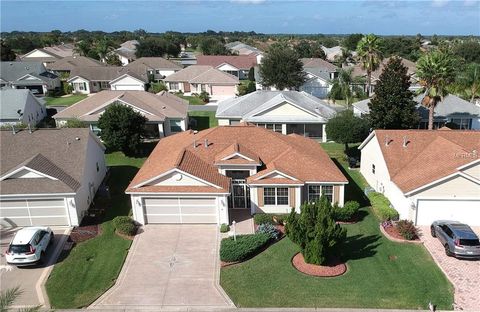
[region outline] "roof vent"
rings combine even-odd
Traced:
[[[166,106],[162,106],[162,109],[166,109]]]
[[[407,136],[403,136],[403,146],[404,148],[408,146],[407,145],[409,142]]]
[[[31,135],[32,132],[31,125],[32,124],[28,123],[28,131]]]
[[[385,138],[385,146],[388,146],[389,145],[391,141],[388,136],[388,134]]]
[[[198,130],[193,130],[193,133],[196,134],[198,133]]]
[[[206,139],[205,138],[204,143],[205,148],[208,148],[209,142],[208,144],[208,139]]]
[[[81,139],[79,137],[75,137],[75,140],[78,141]]]
[[[195,149],[197,147],[196,140],[194,140],[193,143],[193,148]]]

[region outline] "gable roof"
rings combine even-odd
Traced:
[[[473,150],[480,151],[480,131],[440,130],[375,130],[362,144],[359,148],[362,149],[370,140],[374,139],[378,141],[380,147],[392,181],[405,193],[407,193],[440,179],[459,172],[458,168],[477,160],[479,158],[468,157],[464,155],[473,155]],[[407,143],[404,148],[404,138]]]
[[[141,57],[132,62],[131,62],[124,67],[132,69],[135,68],[139,70],[143,70],[145,73],[147,69],[168,69],[179,70],[183,68],[175,63],[171,61],[161,57]]]
[[[304,68],[318,68],[324,70],[322,71],[330,72],[334,72],[338,71],[338,67],[335,65],[331,63],[320,58],[301,58],[300,60],[302,61]]]
[[[218,67],[224,64],[229,64],[238,69],[247,70],[257,65],[257,60],[255,55],[198,55],[197,58],[197,65],[206,65],[214,67]]]
[[[263,53],[261,50],[252,46],[239,41],[235,41],[226,44],[225,47],[230,50],[235,51],[240,55],[251,55],[249,54],[257,55]]]
[[[205,83],[225,85],[234,85],[239,84],[239,79],[234,76],[207,65],[192,65],[177,72],[165,78],[164,81],[171,82],[178,82],[201,83]]]
[[[54,71],[70,71],[75,68],[78,67],[105,66],[100,62],[91,58],[83,56],[67,56],[52,63],[47,65],[47,68]]]
[[[331,105],[326,102],[304,92],[292,91],[269,91],[259,90],[240,97],[229,99],[219,102],[216,114],[217,118],[224,118],[228,117],[237,118],[241,118],[246,121],[255,121],[255,115],[263,111],[267,110],[285,102],[290,103],[308,112],[313,115],[310,121],[319,121],[319,119],[328,119],[334,116],[342,107],[335,105]],[[296,116],[281,116],[286,121],[295,121]]]
[[[0,176],[4,177],[24,168],[33,170],[55,179],[24,178],[18,179],[5,179],[0,182],[1,195],[10,194],[31,194],[54,193],[72,193],[77,191],[81,184],[85,170],[88,141],[91,134],[90,130],[85,128],[63,128],[61,129],[37,129],[31,133],[27,130],[22,130],[14,134],[10,131],[0,131],[0,154],[2,160],[0,164]],[[105,149],[94,137],[93,139]]]
[[[61,44],[61,45],[57,45],[41,48],[35,49],[27,53],[20,57],[23,60],[39,59],[38,57],[29,57],[29,55],[36,51],[41,51],[51,56],[51,58],[45,57],[44,58],[40,57],[40,59],[51,60],[60,59],[64,57],[71,56],[73,55],[74,44]]]
[[[8,88],[4,89],[0,89],[0,120],[18,120],[21,116],[18,111],[24,112],[28,100],[34,101],[38,105],[43,107],[43,104],[27,89],[13,89]]]
[[[148,82],[147,72],[138,72],[125,67],[109,66],[87,66],[85,67],[77,67],[73,68],[70,74],[68,81],[70,81],[77,77],[81,77],[90,81],[111,81],[116,79],[126,74],[129,75],[146,83]]]
[[[0,78],[8,82],[16,83],[20,83],[19,80],[27,75],[30,75],[39,79],[47,83],[53,80],[59,78],[54,74],[47,71],[45,67],[41,62],[36,62],[20,61],[18,62],[1,62],[0,73]]]
[[[155,94],[144,91],[127,91],[105,90],[94,94],[57,113],[52,118],[62,120],[76,118],[86,121],[97,121],[104,107],[115,102],[122,102],[132,106],[142,111],[145,117],[150,121],[163,121],[167,118],[186,118],[188,106],[188,102],[174,95],[167,92],[162,92]]]
[[[160,140],[156,147],[132,181],[127,189],[127,192],[160,191],[162,190],[151,186],[139,186],[173,169],[182,167],[185,153],[188,153],[188,157],[195,157],[195,161],[189,160],[189,172],[201,172],[201,176],[196,175],[206,181],[219,186],[227,193],[229,183],[218,181],[218,170],[214,163],[222,156],[237,149],[243,154],[248,154],[252,157],[258,157],[263,165],[260,172],[274,168],[280,168],[290,174],[301,183],[307,181],[347,183],[347,180],[318,143],[313,140],[296,135],[282,135],[269,130],[251,125],[242,124],[237,126],[221,126],[201,131],[197,133],[190,131],[183,132]],[[182,192],[196,192],[198,187],[182,187]],[[202,144],[205,140],[209,141],[207,147]],[[175,187],[169,188],[172,192]]]
[[[371,73],[372,77],[372,80],[378,80],[388,62],[388,61],[394,56],[383,59],[378,69],[374,71]],[[403,58],[401,58],[402,64],[407,67],[407,74],[411,76],[415,75],[416,69],[416,64],[413,62],[407,59]],[[353,70],[352,74],[353,76],[357,76],[366,77],[367,73],[366,70],[363,69],[361,64],[356,64],[358,65],[352,66]]]

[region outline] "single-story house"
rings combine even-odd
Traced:
[[[41,62],[1,62],[0,73],[0,87],[7,87],[17,89],[29,89],[34,95],[45,95],[48,91],[52,91],[60,88],[61,84],[59,77],[51,72],[49,72]]]
[[[148,136],[154,138],[159,138],[173,134],[178,132],[185,131],[188,123],[187,116],[188,102],[174,95],[167,92],[162,92],[155,94],[144,91],[122,91],[104,90],[86,98],[63,110],[54,115],[53,117],[59,127],[63,126],[68,120],[75,119],[81,120],[89,124],[91,129],[97,134],[101,134],[97,126],[98,119],[108,106],[114,103],[119,103],[130,107],[139,112],[147,118],[146,128]]]
[[[83,128],[65,128],[61,129],[38,129],[33,131],[23,130],[15,132],[4,130],[0,132],[1,157],[0,168],[0,218],[2,225],[13,226],[78,226],[81,222],[106,174],[106,168],[104,156],[105,147],[89,129]]]
[[[329,104],[305,92],[291,91],[264,91],[260,90],[237,98],[229,99],[219,102],[216,114],[219,125],[234,125],[243,122],[248,122],[274,131],[279,133],[288,134],[294,133],[302,136],[320,139],[324,142],[328,140],[325,132],[325,128],[327,121],[343,108],[341,106]]]
[[[161,80],[178,71],[182,69],[183,67],[169,60],[165,59],[161,57],[141,57],[129,63],[125,67],[137,73],[147,73],[147,75],[152,76],[153,80],[157,81]]]
[[[206,65],[214,67],[222,71],[237,77],[242,80],[244,79],[248,79],[248,74],[251,68],[255,67],[257,64],[257,59],[255,55],[251,54],[249,55],[201,55],[197,56],[197,65]]]
[[[232,52],[239,55],[260,55],[264,52],[259,49],[239,41],[236,41],[225,44],[225,47]]]
[[[95,67],[104,66],[101,62],[91,58],[83,56],[73,55],[75,56],[67,56],[52,63],[47,64],[47,69],[54,72],[58,75],[65,79],[69,76],[71,71],[77,68],[82,67],[91,67],[91,66]]]
[[[186,95],[191,95],[194,93],[200,94],[203,90],[209,94],[212,101],[216,101],[234,97],[236,96],[237,88],[239,81],[238,77],[226,73],[211,66],[201,65],[192,65],[177,72],[169,76],[164,79],[170,92],[182,92]]]
[[[73,56],[74,52],[74,44],[62,44],[60,45],[56,45],[48,47],[40,48],[35,49],[19,57],[21,61],[36,62],[42,62],[45,66],[50,63],[54,62],[65,57],[69,57]]]
[[[125,66],[132,62],[136,59],[136,46],[140,43],[136,40],[130,40],[121,44],[120,47],[112,52],[113,54],[117,55],[120,60],[122,64],[122,66]]]
[[[417,225],[430,225],[433,221],[442,219],[459,221],[476,226],[480,226],[480,131],[463,130],[374,130],[359,147],[361,151],[361,163],[360,170],[370,186],[387,197],[402,219],[412,220]]]
[[[126,193],[130,195],[134,219],[142,224],[153,223],[208,223],[219,224],[231,222],[230,213],[231,209],[244,209],[251,214],[260,213],[289,213],[293,207],[298,213],[303,202],[316,200],[323,194],[333,203],[344,204],[344,190],[348,181],[322,148],[316,141],[293,134],[285,135],[244,123],[233,126],[220,126],[198,132],[190,130],[161,140],[127,188]]]
[[[147,82],[149,82],[147,72],[137,72],[124,67],[106,66],[90,66],[88,67],[77,67],[73,69],[67,82],[72,85],[74,93],[90,94],[104,90],[145,90]]]
[[[449,94],[438,103],[434,110],[434,129],[438,129],[445,126],[458,129],[464,129],[469,130],[471,129],[480,130],[480,105],[466,101],[454,95]],[[420,116],[420,120],[419,129],[427,129],[429,112],[428,108],[421,104],[424,97],[425,96],[421,94],[413,98],[417,103],[417,110]],[[354,114],[359,117],[363,116],[369,113],[370,109],[369,108],[370,99],[366,99],[352,104],[354,112]]]
[[[11,89],[7,88],[5,89],[0,89],[0,126],[21,124],[35,126],[48,115],[44,103],[36,97],[27,89]]]
[[[306,75],[306,80],[304,84],[299,88],[299,91],[303,91],[310,94],[323,99],[327,97],[333,85],[332,80],[338,76],[338,67],[320,58],[302,58],[301,60],[304,66],[304,71]]]

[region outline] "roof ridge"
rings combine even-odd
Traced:
[[[174,167],[177,168],[179,167],[181,163],[184,158],[187,151],[186,148],[183,148],[180,152],[175,162]]]

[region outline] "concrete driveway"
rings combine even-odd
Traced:
[[[430,230],[429,226],[422,226],[420,229],[420,237],[428,251],[429,251],[435,261],[455,287],[455,292],[454,299],[458,309],[459,308],[469,311],[480,311],[480,302],[478,299],[478,294],[480,294],[480,260],[475,261],[469,260],[461,260],[451,257],[446,256],[444,249],[441,243],[437,238],[433,238],[430,234]],[[473,227],[474,231],[480,236],[480,227]]]
[[[139,307],[146,308],[175,307],[181,308],[190,307],[220,308],[232,306],[231,301],[218,284],[219,269],[218,250],[218,229],[216,225],[147,225],[142,228],[143,232],[136,236],[116,284],[90,307],[96,309],[111,309]]]
[[[0,274],[0,283],[2,291],[8,289],[19,286],[23,293],[14,304],[16,306],[28,306],[41,305],[48,306],[48,299],[43,290],[43,284],[46,279],[62,248],[64,243],[68,237],[70,228],[52,228],[54,235],[54,242],[47,250],[47,261],[45,265],[38,265],[19,268],[6,264],[5,253],[11,240],[18,229],[19,228],[0,230],[1,239]]]

